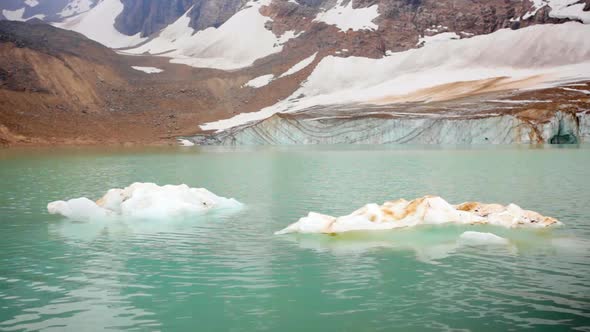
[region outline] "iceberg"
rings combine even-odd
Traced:
[[[466,231],[460,235],[458,243],[471,246],[490,245],[507,245],[511,242],[505,238],[499,236],[492,233],[486,232]]]
[[[108,219],[122,217],[136,219],[163,219],[180,216],[204,213],[212,210],[223,209],[233,209],[241,207],[241,203],[232,198],[226,198],[218,196],[203,188],[191,188],[185,184],[159,186],[153,183],[135,183],[123,189],[110,189],[100,200],[94,201],[84,197],[72,199],[65,201],[57,201],[49,203],[47,207],[49,213],[63,216],[69,219],[83,221]]]
[[[498,204],[488,204],[476,202],[467,202],[457,205],[452,205],[440,197],[436,196],[427,196],[409,201],[402,199],[386,202],[382,205],[374,204],[368,204],[348,215],[339,217],[335,217],[312,212],[282,230],[274,233],[278,235],[293,233],[322,233],[331,234],[352,231],[363,231],[386,230],[423,225],[435,225],[451,223],[467,225],[484,224],[515,228],[521,227],[540,228],[562,225],[557,219],[545,216],[533,211],[525,210],[514,204],[505,206]]]

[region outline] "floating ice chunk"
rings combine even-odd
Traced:
[[[178,141],[181,146],[190,147],[194,146],[195,144],[195,143],[189,140],[185,139],[178,139]]]
[[[77,220],[102,219],[108,216],[112,215],[112,211],[102,208],[92,201],[84,197],[68,200],[70,201],[57,201],[48,204],[47,209],[50,214],[59,214],[67,218]]]
[[[510,244],[508,240],[492,233],[481,232],[471,231],[466,231],[460,235],[459,240],[459,244],[474,245],[505,245]]]
[[[123,189],[111,189],[100,199],[94,202],[86,198],[78,198],[67,201],[57,201],[48,204],[47,209],[50,214],[58,214],[70,219],[86,221],[90,220],[121,217],[139,219],[164,219],[178,216],[202,213],[215,209],[239,208],[243,205],[236,200],[218,196],[203,188],[191,188],[184,184],[159,186],[152,183],[135,183]]]
[[[340,233],[349,231],[372,230],[384,230],[422,225],[427,225],[451,223],[460,224],[491,224],[510,228],[519,227],[532,227],[539,228],[562,224],[557,219],[543,216],[536,212],[525,210],[514,204],[504,206],[497,204],[486,204],[475,202],[468,202],[457,205],[451,205],[442,198],[435,196],[426,196],[411,201],[407,201],[403,199],[386,202],[380,206],[376,204],[368,204],[348,215],[339,217],[334,217],[311,212],[308,216],[303,218],[284,229],[275,233],[276,235],[291,233]]]

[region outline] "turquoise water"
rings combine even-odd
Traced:
[[[533,330],[590,330],[590,147],[391,148],[363,147],[264,148],[236,150],[185,148],[155,149],[108,149],[0,150],[0,331],[93,331],[97,330],[230,331],[276,330],[284,331],[465,330],[480,331]],[[347,214],[366,203],[405,197],[412,198],[435,193],[454,203],[469,200],[517,204],[560,219],[566,226],[556,230],[511,230],[487,227],[427,227],[410,230],[339,235],[273,236],[276,231],[312,211],[336,215]],[[79,223],[46,214],[45,206],[49,201],[84,196],[97,199],[109,188],[122,187],[136,181],[204,187],[219,195],[239,199],[247,207],[234,215],[215,214],[180,220],[162,220],[158,222]],[[457,246],[456,240],[464,230],[490,231],[512,241],[508,246],[483,247]]]

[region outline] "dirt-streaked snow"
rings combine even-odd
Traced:
[[[66,19],[60,23],[54,23],[55,26],[61,28],[78,32],[83,34],[87,37],[100,43],[108,47],[115,48],[121,48],[134,46],[146,40],[148,38],[142,38],[138,32],[136,35],[130,36],[126,35],[118,31],[114,26],[116,17],[122,12],[124,7],[120,0],[103,0],[90,10],[78,15]]]
[[[503,77],[512,81],[520,81],[523,88],[546,86],[558,81],[564,82],[590,79],[590,25],[573,22],[554,25],[537,25],[517,30],[503,29],[487,35],[476,36],[472,38],[435,43],[427,43],[424,47],[401,52],[379,59],[328,56],[322,59],[304,84],[288,98],[257,112],[240,114],[231,118],[205,124],[200,127],[205,130],[222,130],[252,121],[262,120],[278,112],[292,112],[319,105],[358,103],[378,104],[413,94],[413,100],[421,98],[418,91],[451,83],[475,81]],[[430,97],[424,94],[424,101]]]

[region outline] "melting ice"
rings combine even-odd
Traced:
[[[211,210],[239,208],[243,204],[232,198],[226,198],[218,196],[203,188],[191,188],[185,184],[179,185],[169,185],[159,186],[153,183],[135,183],[123,189],[110,189],[100,200],[94,201],[84,197],[72,199],[65,201],[57,201],[49,203],[47,207],[49,213],[61,215],[70,219],[84,221],[99,219],[122,217],[141,219],[163,219],[177,216],[194,214],[206,212]]]
[[[452,205],[440,197],[434,196],[426,196],[410,201],[403,200],[389,201],[380,206],[376,204],[368,204],[348,215],[339,217],[335,217],[312,212],[275,234],[300,233],[340,233],[350,231],[375,230],[384,230],[421,225],[453,223],[458,224],[485,224],[501,226],[510,228],[523,227],[542,228],[561,224],[557,219],[546,217],[534,211],[525,210],[514,204],[505,206],[498,204],[487,204],[476,202],[468,202],[457,205]]]

